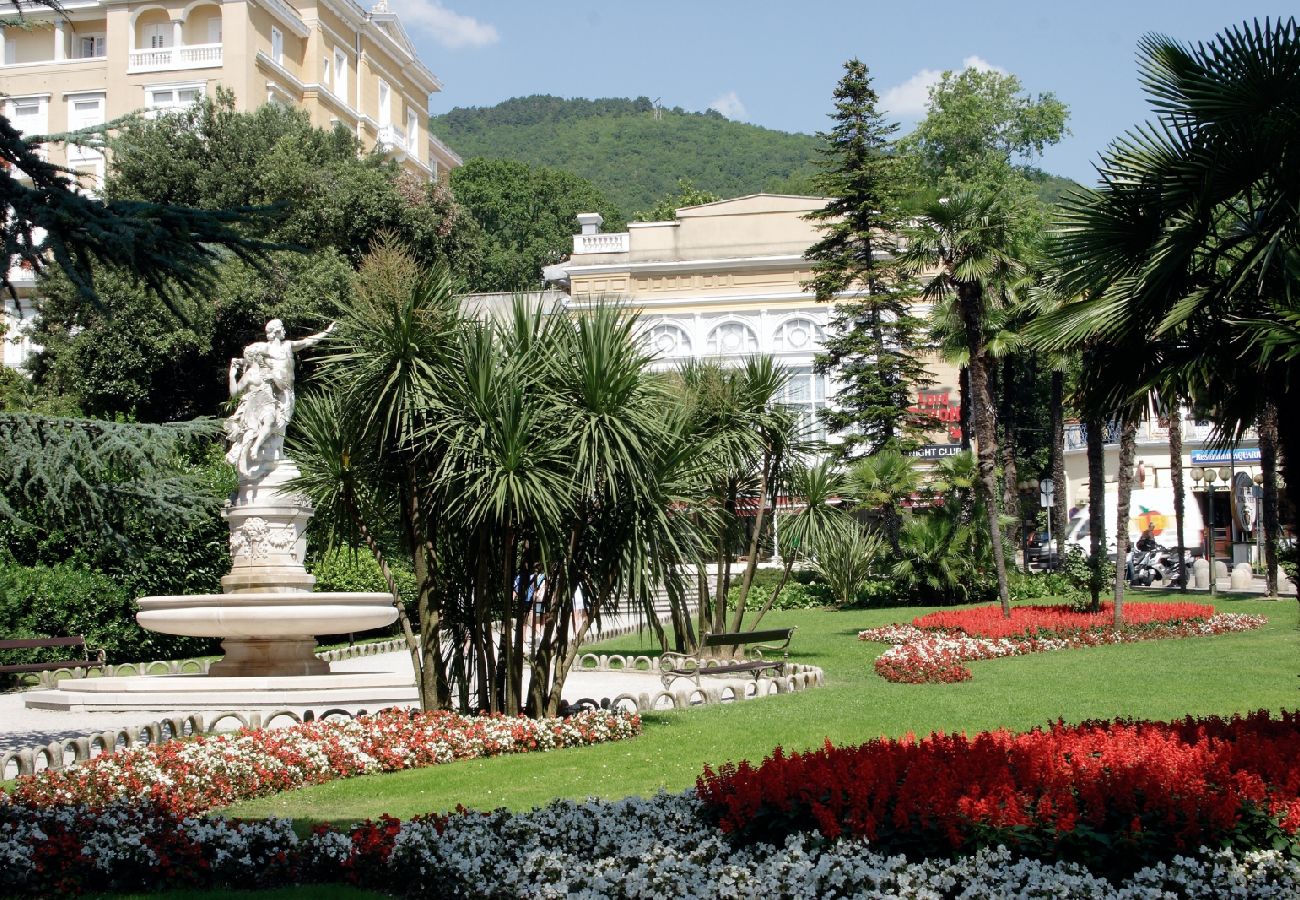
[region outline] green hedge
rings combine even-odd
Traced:
[[[110,663],[186,657],[214,653],[218,645],[215,640],[168,635],[145,630],[135,623],[135,595],[117,579],[72,563],[26,566],[0,559],[0,636],[7,638],[55,637],[83,635],[92,648],[105,650]],[[66,658],[66,650],[4,651],[4,662],[12,663]]]

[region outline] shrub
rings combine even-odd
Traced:
[[[869,535],[855,522],[850,522],[841,527],[832,529],[818,542],[813,561],[813,569],[828,588],[835,602],[840,605],[848,605],[854,602],[860,590],[870,581],[879,551],[880,541],[875,536]]]
[[[803,584],[791,578],[786,583],[771,610],[795,610],[825,607],[833,604],[833,599],[828,588],[822,583]],[[746,610],[760,610],[775,590],[775,584],[761,586],[756,583],[752,586],[747,598]],[[739,596],[739,587],[733,585],[728,594],[728,606],[734,609]]]
[[[317,579],[315,590],[322,591],[365,592],[387,592],[389,589],[378,564],[371,553],[366,550],[347,547],[337,547],[321,553],[310,567],[310,571]],[[418,586],[413,572],[404,560],[389,558],[387,562],[400,596],[409,615],[414,616],[418,590]]]
[[[216,640],[160,634],[142,629],[135,621],[135,595],[117,579],[71,563],[52,565],[22,566],[10,560],[0,563],[0,630],[6,637],[56,637],[83,634],[91,648],[104,648],[110,662],[137,661],[199,655],[214,652]],[[59,659],[67,652],[56,650],[15,652],[11,662]]]

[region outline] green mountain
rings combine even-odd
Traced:
[[[813,135],[787,133],[728,120],[716,111],[696,113],[676,108],[656,108],[649,98],[587,100],[540,95],[512,99],[488,108],[456,108],[431,120],[430,130],[464,158],[481,157],[510,159],[567,170],[593,182],[629,218],[675,191],[681,178],[690,179],[697,188],[728,198],[760,191],[807,193],[817,140]]]
[[[430,120],[431,131],[466,159],[477,157],[513,160],[565,170],[589,180],[629,219],[677,191],[680,179],[689,179],[697,189],[726,198],[759,192],[816,194],[812,182],[819,139],[812,135],[783,132],[729,120],[714,110],[698,113],[677,108],[657,108],[649,98],[564,99],[546,94],[509,99],[493,107],[455,108]],[[1031,168],[1026,171],[1045,201],[1053,204],[1074,185],[1072,181]]]

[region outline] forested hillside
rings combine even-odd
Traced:
[[[649,98],[567,99],[545,95],[509,99],[493,107],[456,108],[431,120],[431,131],[467,160],[476,157],[513,160],[565,170],[590,180],[629,220],[677,191],[680,179],[688,179],[696,189],[726,198],[763,191],[780,193],[817,194],[812,182],[819,139],[812,135],[783,132],[729,120],[713,110],[695,114],[676,107],[656,109]],[[1075,183],[1031,168],[1028,173],[1044,200],[1053,204]]]
[[[584,100],[539,95],[512,99],[490,108],[457,108],[431,120],[431,131],[465,158],[480,157],[511,159],[563,169],[591,180],[628,218],[676,190],[680,179],[687,178],[698,188],[727,198],[762,191],[806,193],[817,141],[812,135],[786,133],[731,121],[715,112],[693,113],[676,108],[656,110],[648,98]]]

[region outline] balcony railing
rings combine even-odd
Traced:
[[[630,236],[628,232],[622,233],[602,233],[573,235],[573,254],[614,253],[630,252]]]
[[[386,149],[406,149],[406,137],[404,133],[392,125],[383,125],[378,128],[377,143]]]
[[[148,49],[134,50],[129,52],[128,73],[218,67],[223,64],[222,43]]]
[[[1137,432],[1137,444],[1167,444],[1169,435],[1168,429],[1155,422],[1147,420],[1139,424]],[[1200,443],[1209,440],[1214,430],[1214,423],[1184,420],[1182,430],[1183,442]],[[1064,431],[1065,447],[1066,451],[1086,449],[1087,441],[1087,425],[1081,424],[1067,424]],[[1112,421],[1104,424],[1103,445],[1119,444],[1121,434],[1120,426]],[[1254,430],[1248,430],[1243,437],[1248,440],[1253,440],[1256,436]]]

